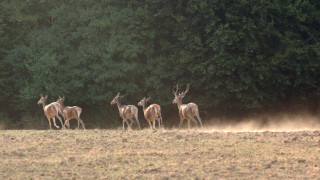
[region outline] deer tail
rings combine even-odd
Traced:
[[[159,109],[155,108],[160,112],[156,113],[159,114],[160,121],[162,126],[163,126],[163,122],[161,112],[161,107],[159,105],[158,108]]]
[[[80,107],[77,107],[77,111],[78,117],[80,117],[82,110]]]

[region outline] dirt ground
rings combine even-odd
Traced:
[[[320,131],[280,132],[227,132],[203,130],[168,130],[152,131],[148,130],[136,131],[106,130],[45,130],[41,131],[25,130],[9,130],[0,132],[0,179],[320,179]]]

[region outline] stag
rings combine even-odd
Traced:
[[[163,125],[162,119],[160,106],[157,104],[151,104],[150,106],[146,107],[147,102],[151,99],[149,98],[151,97],[147,98],[144,97],[138,104],[138,106],[142,106],[143,108],[144,116],[145,118],[148,122],[150,126],[151,131],[152,129],[156,129],[155,126],[155,120],[157,120],[159,125],[159,129],[161,128],[161,124]],[[153,128],[152,127],[151,122],[153,122]]]
[[[125,130],[124,123],[126,122],[128,129],[131,129],[131,126],[134,121],[133,122],[133,118],[135,118],[139,128],[139,130],[141,130],[140,125],[138,118],[138,108],[136,106],[132,105],[122,105],[120,101],[120,99],[124,96],[120,96],[120,95],[119,91],[118,93],[115,97],[111,102],[111,105],[117,104],[119,112],[120,117],[124,120],[122,121],[123,125],[123,130]],[[129,119],[131,121],[130,125],[127,120]]]
[[[196,116],[200,123],[202,129],[202,123],[199,114],[198,106],[194,103],[182,104],[182,99],[186,94],[189,90],[189,85],[188,83],[186,90],[183,92],[178,94],[178,84],[175,91],[173,88],[172,92],[175,97],[173,101],[174,104],[177,104],[179,112],[180,120],[179,129],[183,123],[184,119],[187,119],[188,121],[188,129],[190,129],[190,119],[195,123],[193,124],[197,125],[197,121],[194,116]]]
[[[56,128],[60,128],[60,127],[56,125],[55,117],[56,117],[60,120],[63,130],[65,127],[59,114],[63,116],[63,113],[62,113],[60,104],[56,102],[54,102],[50,104],[46,105],[46,101],[48,97],[47,94],[44,98],[41,94],[40,97],[41,95],[39,102],[38,100],[38,104],[42,104],[45,116],[47,117],[49,124],[50,129],[52,129],[51,124],[51,120],[50,120],[52,117],[54,125]]]
[[[65,98],[64,96],[62,97],[59,96],[59,98],[56,102],[60,104],[62,111],[63,109],[63,114],[65,118],[65,123],[64,125],[68,127],[70,130],[70,125],[69,121],[72,119],[76,119],[78,123],[78,129],[80,129],[80,122],[83,129],[85,129],[85,126],[83,121],[80,117],[82,110],[80,107],[76,106],[67,106],[66,108],[64,104]]]

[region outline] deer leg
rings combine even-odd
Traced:
[[[132,128],[131,127],[130,124],[129,124],[127,119],[123,119],[122,122],[122,129],[125,130],[126,130],[124,126],[124,123],[127,123],[128,129],[128,130]]]
[[[161,119],[159,118],[157,118],[158,123],[159,127],[160,130],[161,128]]]
[[[66,118],[61,110],[60,112],[59,110],[58,114],[63,117],[62,118],[65,122]],[[66,124],[62,122],[64,121],[60,121],[63,127],[63,129],[66,129],[65,125]]]
[[[188,130],[190,130],[190,118],[186,119],[188,120]]]
[[[156,121],[155,123],[156,120],[154,118],[153,123],[153,129],[157,129],[155,127]]]
[[[140,124],[138,118],[138,114],[136,112],[135,117],[135,118],[139,128],[140,131],[141,129]]]
[[[124,118],[122,122],[123,122],[123,130],[125,130],[124,124],[125,122]]]
[[[130,120],[130,124],[127,126],[131,128],[129,129],[133,129],[131,127],[134,121],[132,120],[134,119],[128,119]],[[127,121],[128,121],[128,120],[127,119]]]
[[[160,121],[163,128],[164,130],[164,127],[162,117],[160,113]]]
[[[52,129],[51,125],[51,121],[49,117],[47,117],[49,123],[50,131]]]
[[[201,128],[203,128],[200,116],[199,117],[199,113],[197,113],[196,116],[200,123]]]
[[[130,123],[129,125],[127,118],[125,121],[128,127],[127,128],[128,130],[132,130],[131,129]],[[124,125],[123,126],[124,128]]]
[[[155,115],[153,116],[154,122],[153,120],[154,124],[154,129],[157,129],[155,127],[156,121],[158,121],[159,129],[161,129],[160,124],[160,118]]]
[[[123,130],[125,130],[125,122],[127,125],[129,129],[130,127],[130,126],[126,119],[123,119],[122,123],[123,121]]]
[[[78,129],[80,129],[80,122],[78,118],[77,117]]]
[[[83,120],[79,118],[78,117],[78,122],[80,122],[82,126],[82,127],[85,131],[85,126]]]
[[[182,123],[183,125],[184,118],[182,117],[180,117],[180,121],[179,128],[180,130]]]
[[[148,121],[150,128],[152,131],[152,126],[150,122],[151,121]]]
[[[61,128],[60,127],[56,125],[55,117],[53,117],[54,126],[57,128]]]
[[[58,114],[63,117],[64,121],[66,119],[63,113],[64,112],[59,111]]]
[[[130,122],[130,128],[134,122],[133,118],[132,120],[131,118],[130,120],[131,124]]]
[[[70,130],[70,119],[68,119],[68,127]]]
[[[65,129],[65,127],[61,118],[59,115],[56,115],[56,116],[59,120],[61,123],[62,129]]]
[[[65,122],[64,126],[66,126],[69,130],[70,128],[69,119],[66,119]]]
[[[190,116],[191,120],[193,121],[196,126],[198,126],[198,123],[195,118],[191,115]]]
[[[152,116],[153,122],[153,128],[156,129],[155,125],[156,127],[156,122],[157,120],[159,124],[159,118],[155,115]],[[159,125],[159,130],[160,128],[160,123]]]

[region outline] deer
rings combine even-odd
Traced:
[[[60,116],[59,117],[59,113],[62,117],[63,115],[63,113],[62,113],[60,104],[56,102],[51,103],[47,105],[46,106],[46,101],[48,97],[47,94],[44,98],[41,93],[40,96],[40,101],[39,99],[38,104],[42,104],[45,116],[47,117],[49,124],[50,130],[52,129],[51,124],[51,119],[53,119],[54,126],[57,128],[61,128],[60,127],[56,125],[56,123],[55,118],[57,117],[60,121],[63,129],[65,129],[65,127]]]
[[[159,129],[161,128],[161,124],[163,125],[161,113],[161,109],[159,105],[157,104],[151,104],[150,106],[146,107],[147,103],[150,99],[150,97],[148,98],[144,97],[138,104],[138,106],[142,106],[143,108],[144,116],[147,121],[148,121],[151,130],[156,129],[155,126],[155,120],[157,120],[159,125]],[[153,126],[152,128],[151,122],[153,122]]]
[[[125,130],[125,126],[124,123],[126,123],[128,127],[128,130],[131,129],[131,126],[134,121],[133,122],[133,118],[135,118],[139,128],[139,130],[141,130],[140,125],[138,118],[138,109],[136,106],[132,105],[122,105],[120,101],[120,99],[124,96],[120,96],[120,95],[119,91],[118,93],[111,102],[110,104],[112,105],[117,104],[117,105],[119,112],[120,117],[122,118],[123,130]],[[131,122],[129,125],[128,120],[128,118]]]
[[[190,128],[190,119],[195,123],[193,124],[198,125],[197,122],[197,121],[194,116],[196,116],[200,123],[201,129],[202,127],[202,123],[199,114],[198,106],[194,103],[193,102],[186,104],[182,104],[182,100],[186,94],[189,90],[189,83],[185,91],[178,94],[178,84],[175,91],[173,88],[172,92],[175,97],[173,101],[172,102],[173,104],[177,104],[179,112],[180,120],[179,128],[181,128],[181,126],[183,123],[184,119],[187,119],[188,121],[188,131]]]
[[[58,100],[56,102],[60,104],[61,109],[62,109],[65,120],[65,124],[64,125],[70,129],[70,125],[69,120],[74,119],[76,119],[78,122],[78,129],[80,129],[80,122],[82,127],[85,131],[85,126],[83,121],[80,117],[82,110],[80,107],[76,106],[69,106],[65,107],[64,103],[65,99],[65,96],[61,97],[59,96]]]

